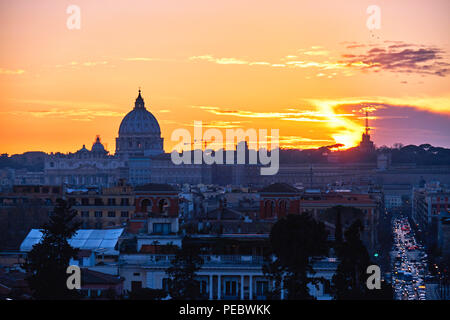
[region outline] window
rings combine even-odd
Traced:
[[[89,211],[81,211],[81,217],[85,217],[85,218],[89,217]]]
[[[266,281],[256,281],[256,295],[259,296],[265,296],[267,294],[268,290],[268,282]]]
[[[134,274],[133,272],[133,276],[140,276],[140,273],[139,272],[135,272]]]
[[[206,295],[208,292],[207,288],[208,286],[207,287],[208,283],[207,280],[203,279],[201,280],[199,280],[200,292],[201,295]]]
[[[109,211],[108,213],[108,217],[116,217],[116,213],[113,211]]]
[[[108,201],[108,205],[114,205],[112,206],[116,205],[116,199],[114,198],[109,198]]]
[[[85,206],[89,205],[89,199],[87,198],[82,198],[81,201],[82,205],[86,205]]]
[[[167,199],[161,199],[158,203],[159,209],[159,213],[167,213],[169,206],[169,201],[168,203]]]
[[[152,211],[152,204],[151,200],[147,199],[143,199],[145,200],[142,200],[141,204],[141,208],[143,212],[151,213]]]
[[[237,296],[237,280],[229,280],[225,281],[225,295],[228,296]]]
[[[129,217],[129,212],[127,211],[122,211],[121,213],[121,217]]]
[[[128,206],[129,204],[129,199],[127,198],[122,198],[121,201],[121,205],[124,206]]]
[[[95,217],[102,217],[102,211],[95,211]]]
[[[166,291],[169,291],[170,279],[168,278],[163,278],[162,281],[162,289]]]
[[[169,234],[171,231],[171,224],[169,223],[154,223],[153,226],[153,233],[160,234]]]

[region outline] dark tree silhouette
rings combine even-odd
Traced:
[[[343,239],[342,238],[342,230],[341,211],[341,206],[337,206],[336,209],[337,213],[336,213],[335,232],[335,241],[337,244],[341,244]]]
[[[270,241],[275,260],[264,265],[263,272],[275,282],[275,288],[271,295],[275,297],[280,295],[282,285],[286,293],[284,298],[293,300],[306,299],[314,299],[309,293],[308,283],[315,284],[321,280],[310,276],[315,273],[312,266],[311,258],[325,256],[328,252],[327,232],[323,223],[315,221],[307,212],[300,215],[289,215],[277,221],[271,230]]]
[[[25,262],[23,266],[26,271],[31,273],[27,280],[33,293],[33,298],[37,299],[56,300],[62,300],[76,298],[80,296],[76,290],[69,290],[66,283],[68,276],[66,270],[69,265],[70,259],[76,257],[78,250],[70,246],[68,241],[76,232],[80,224],[72,221],[76,214],[70,207],[66,201],[59,199],[53,213],[49,217],[49,222],[44,225],[42,230],[43,236],[41,242],[33,246],[33,248],[28,254]]]
[[[200,283],[195,279],[196,273],[201,267],[203,263],[203,259],[200,255],[200,248],[196,245],[191,243],[188,238],[183,239],[182,248],[177,250],[176,256],[171,262],[172,265],[166,271],[170,278],[169,285],[169,293],[173,300],[194,300],[202,298],[200,291]]]
[[[366,292],[366,286],[365,281],[367,278],[366,271],[368,266],[371,265],[370,258],[367,250],[360,238],[363,228],[361,221],[357,219],[345,232],[345,242],[340,245],[337,249],[337,254],[340,261],[336,273],[333,277],[333,283],[335,291],[335,299],[363,299]]]

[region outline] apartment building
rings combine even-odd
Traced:
[[[66,196],[73,209],[76,210],[78,219],[80,219],[83,228],[91,228],[100,229],[124,226],[133,215],[135,210],[134,193],[132,187],[126,184],[124,180],[120,180],[115,186],[101,189],[99,188],[72,189],[67,189]]]

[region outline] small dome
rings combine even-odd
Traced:
[[[84,152],[82,153],[89,152],[89,150],[85,147],[84,143],[83,146],[80,150],[77,151],[80,152]]]
[[[135,104],[135,108],[126,115],[122,121],[119,128],[119,135],[134,135],[151,134],[160,135],[160,128],[158,122],[154,116],[145,107],[144,101],[141,95],[141,91],[139,89],[139,94],[136,100]]]
[[[100,138],[101,137],[97,136],[95,141],[92,147],[92,152],[98,152],[105,153],[106,151],[103,145],[100,140]]]

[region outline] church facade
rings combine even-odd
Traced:
[[[116,140],[116,151],[114,155],[110,155],[101,142],[98,135],[90,151],[84,145],[81,149],[74,153],[63,154],[59,153],[50,155],[45,162],[45,184],[52,185],[65,185],[73,187],[87,187],[91,186],[110,187],[121,179],[129,180],[134,185],[150,182],[151,168],[151,157],[164,153],[163,140],[158,122],[152,113],[147,110],[140,89],[134,107],[122,120]]]

